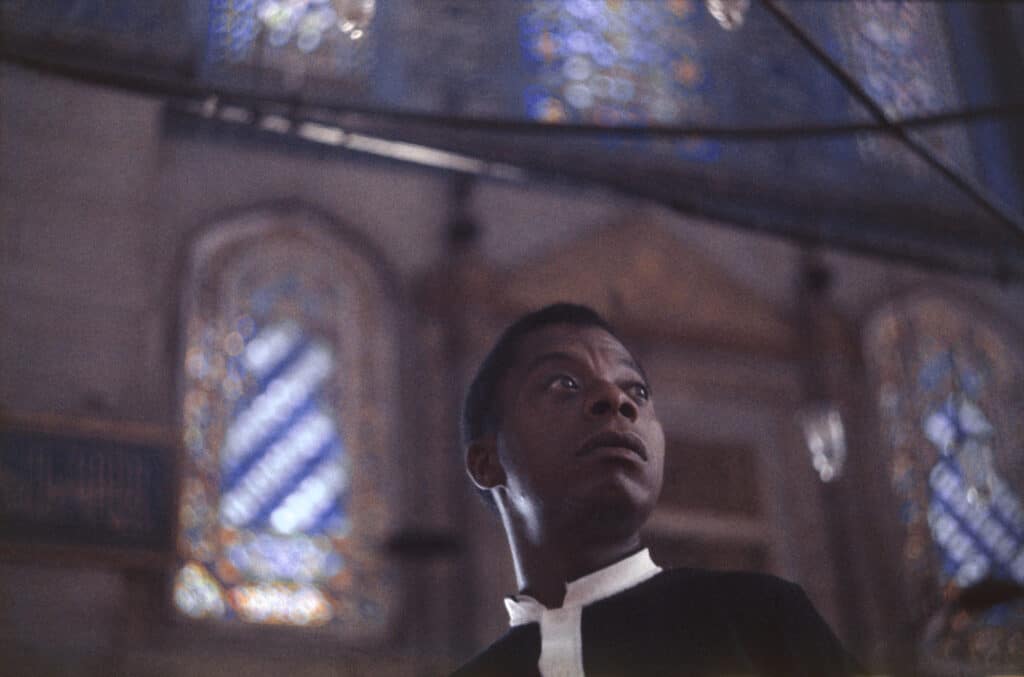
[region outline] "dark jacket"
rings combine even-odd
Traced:
[[[698,676],[743,675],[801,677],[860,674],[858,668],[798,586],[768,575],[680,569],[665,571],[632,588],[586,606],[582,614],[583,661],[586,677],[660,675]],[[539,624],[533,623],[512,628],[453,675],[456,677],[536,676],[540,649]]]

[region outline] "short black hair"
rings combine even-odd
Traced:
[[[502,333],[481,364],[467,391],[462,412],[462,436],[464,445],[468,445],[488,433],[496,431],[500,423],[499,391],[502,380],[515,363],[520,345],[528,335],[544,327],[561,324],[582,327],[596,327],[606,331],[621,342],[617,333],[603,317],[590,307],[582,305],[562,302],[549,305],[520,317]]]

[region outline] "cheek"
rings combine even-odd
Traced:
[[[663,430],[659,423],[653,421],[651,430],[647,438],[649,442],[649,448],[652,458],[656,457],[659,477],[660,476],[664,465],[665,443],[665,438]]]
[[[571,398],[545,397],[521,404],[517,418],[509,427],[510,433],[514,435],[523,449],[541,449],[550,448],[557,445],[559,440],[571,435],[579,405],[575,405]]]
[[[543,459],[535,437],[530,430],[519,427],[508,430],[502,434],[498,449],[499,459],[508,476],[510,483],[529,484],[533,482],[533,478],[538,472],[540,463]]]
[[[563,446],[558,437],[543,429],[531,426],[520,426],[503,434],[498,450],[499,458],[505,471],[509,487],[529,494],[550,490],[552,486],[564,483],[568,469],[567,465],[570,455],[561,451]]]

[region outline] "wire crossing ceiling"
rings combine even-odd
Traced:
[[[787,237],[1003,279],[1024,279],[1024,202],[1021,195],[1024,149],[1024,93],[1018,93],[1024,61],[1024,7],[1011,2],[802,2],[794,0],[371,0],[68,0],[48,3],[2,0],[0,4],[0,56],[14,63],[157,95],[178,102],[203,102],[208,116],[231,106],[245,125],[272,115],[289,123],[314,122],[343,136],[412,143],[522,170],[539,178],[594,182],[667,204],[681,211]],[[740,21],[726,26],[720,8],[739,10]],[[472,162],[456,169],[475,172]]]

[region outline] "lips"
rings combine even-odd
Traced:
[[[602,448],[622,448],[630,450],[643,460],[647,461],[647,450],[641,438],[633,433],[623,433],[615,431],[602,431],[587,439],[577,452],[577,456],[583,456]]]

